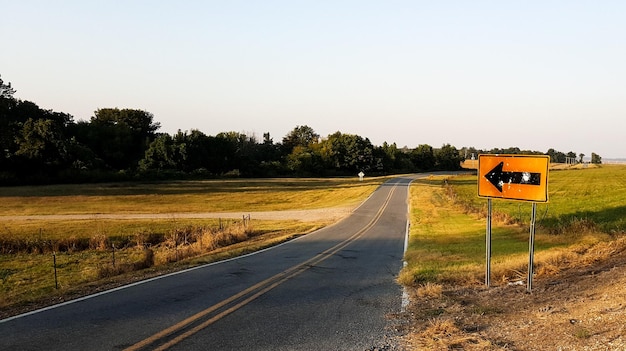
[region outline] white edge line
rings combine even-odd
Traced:
[[[403,269],[408,265],[408,262],[404,259],[406,252],[408,249],[409,242],[410,222],[411,207],[410,204],[410,189],[412,184],[415,180],[426,176],[424,175],[422,176],[413,178],[408,184],[407,193],[407,217],[406,222],[405,237],[403,255]],[[405,313],[410,303],[410,296],[407,287],[403,286],[401,306],[401,312]]]
[[[437,174],[448,174],[445,172],[434,172],[430,173],[423,173],[412,179],[409,183],[408,193],[407,198],[407,220],[405,238],[403,258],[408,248],[409,241],[410,219],[411,208],[410,205],[410,187],[415,180],[423,178],[428,175]],[[403,286],[401,309],[402,313],[406,312],[406,309],[410,303],[410,296],[406,287]],[[403,259],[403,268],[407,266],[408,262]]]

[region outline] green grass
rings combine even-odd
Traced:
[[[477,176],[466,175],[448,178],[448,187],[444,186],[443,177],[432,177],[415,181],[411,189],[411,227],[409,247],[405,256],[409,265],[400,273],[399,282],[408,285],[416,285],[427,282],[479,283],[484,281],[485,261],[486,199],[477,197]],[[550,203],[538,205],[538,214],[535,245],[536,259],[536,271],[543,272],[558,270],[558,265],[565,261],[570,262],[586,252],[587,247],[612,240],[615,235],[623,234],[626,227],[626,166],[605,166],[580,170],[554,171],[549,174],[549,187]],[[527,269],[528,255],[528,243],[531,203],[502,200],[493,200],[494,220],[492,224],[492,278],[503,282],[524,278]]]
[[[401,282],[409,285],[427,282],[437,282],[462,279],[471,281],[479,279],[481,265],[485,259],[485,222],[473,216],[467,215],[448,198],[442,185],[442,178],[415,181],[410,191],[411,201],[411,216],[412,220],[409,247],[405,256],[408,265],[401,275]],[[528,248],[514,227],[504,227],[493,231],[492,249],[494,261],[522,252]]]

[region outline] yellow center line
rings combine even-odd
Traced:
[[[212,313],[219,309],[228,305],[250,294],[253,294],[229,308],[221,312],[154,349],[155,350],[165,350],[170,347],[175,345],[249,303],[277,286],[307,270],[309,267],[320,263],[338,252],[360,237],[372,227],[379,220],[389,203],[390,199],[395,191],[397,185],[393,186],[383,204],[376,214],[368,224],[349,238],[306,261],[277,274],[258,283],[212,306],[169,327],[123,350],[126,351],[136,351],[147,347],[166,337],[183,329],[187,326]]]

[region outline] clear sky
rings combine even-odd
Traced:
[[[466,146],[486,149],[512,147],[542,151],[552,148],[562,152],[595,153],[606,159],[626,156],[626,1],[501,1],[393,1],[258,0],[190,1],[64,1],[0,0],[0,76],[17,90],[16,98],[33,101],[43,108],[72,114],[76,120],[88,120],[96,109],[112,107],[141,109],[153,113],[163,132],[197,129],[209,135],[230,131],[253,133],[260,139],[268,131],[276,143],[297,126],[306,124],[324,137],[337,131],[369,138],[375,146],[386,142],[412,148],[425,143],[437,148],[448,143],[458,148]]]

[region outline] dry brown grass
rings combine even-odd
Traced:
[[[406,336],[406,349],[411,350],[473,350],[477,351],[504,350],[569,350],[620,351],[626,349],[626,341],[623,336],[626,331],[626,291],[622,288],[626,282],[626,237],[619,237],[609,241],[599,241],[586,245],[574,245],[538,255],[533,293],[527,294],[524,280],[527,267],[520,267],[520,284],[505,278],[488,289],[478,282],[468,283],[460,279],[440,285],[441,293],[433,293],[432,285],[424,284],[412,290],[412,300],[410,312],[412,316],[411,332]]]
[[[419,333],[419,340],[415,346],[420,350],[446,351],[451,350],[462,350],[466,351],[483,350],[490,350],[491,343],[471,335],[466,335],[463,331],[459,329],[454,321],[449,319],[431,319],[425,329]]]
[[[119,284],[159,273],[233,257],[271,246],[322,227],[326,222],[301,222],[296,220],[266,221],[248,221],[244,224],[240,220],[231,222],[221,221],[221,225],[180,225],[160,234],[145,230],[140,230],[124,238],[114,237],[104,232],[79,240],[71,236],[57,243],[53,240],[46,240],[47,247],[40,249],[47,254],[33,253],[28,250],[0,256],[0,287],[3,292],[0,296],[0,318],[52,303],[71,296],[77,297],[94,290],[101,290],[100,285]],[[56,289],[52,268],[53,249],[63,247],[65,251],[55,251],[58,271],[58,289]],[[78,250],[78,243],[83,242],[83,249]]]
[[[239,223],[225,228],[193,227],[180,228],[169,233],[161,244],[156,246],[156,264],[165,264],[179,261],[211,252],[217,249],[245,241],[258,234],[250,224]]]
[[[443,290],[443,286],[441,284],[431,283],[433,282],[428,282],[424,284],[417,288],[417,296],[424,298],[440,298],[442,295]]]

